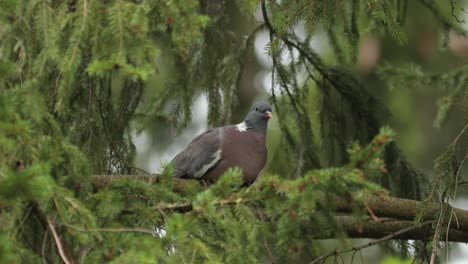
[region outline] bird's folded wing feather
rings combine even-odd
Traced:
[[[175,177],[188,178],[201,178],[207,171],[215,166],[221,159],[222,155],[221,150],[223,138],[222,128],[213,128],[206,131],[198,136],[188,144],[186,148],[176,156],[171,162],[174,167]]]

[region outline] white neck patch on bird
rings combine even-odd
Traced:
[[[245,122],[241,122],[243,123],[240,123],[236,125],[237,129],[239,132],[243,132],[247,131],[248,127],[246,123]]]

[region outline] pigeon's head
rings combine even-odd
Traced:
[[[266,131],[268,120],[272,118],[272,107],[266,102],[256,102],[251,108],[244,121],[250,129],[261,131]]]

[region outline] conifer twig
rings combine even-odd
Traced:
[[[334,216],[334,221],[340,226],[341,226],[344,233],[350,238],[361,238],[378,239],[389,234],[414,225],[416,221],[412,221],[397,219],[389,219],[387,218],[383,221],[376,221],[370,220],[366,222],[358,222],[355,217],[348,215]],[[405,240],[424,240],[429,234],[430,229],[420,227],[420,229],[416,229],[406,232],[395,237],[392,239]],[[468,243],[468,232],[461,230],[457,230],[452,228],[449,232],[449,241]],[[328,230],[331,232],[320,233],[319,229],[319,233],[313,237],[317,239],[326,239],[336,237],[333,230]],[[438,219],[430,219],[426,221],[435,221]],[[440,236],[438,240],[443,240]],[[312,231],[317,231],[312,228]]]
[[[68,224],[62,224],[67,227],[83,233],[92,232],[130,232],[143,233],[152,235],[153,234],[152,230],[147,229],[143,228],[135,227],[113,228],[83,228]]]
[[[421,209],[421,201],[412,200],[387,196],[380,196],[376,197],[372,196],[365,199],[368,206],[377,217],[390,218],[396,219],[402,221],[413,221]],[[151,184],[160,181],[160,175],[121,175],[117,176],[109,175],[96,175],[92,177],[92,181],[95,187],[100,188],[106,187],[119,180],[132,180],[148,182]],[[453,234],[454,237],[452,241],[460,241],[462,240],[457,232],[460,232],[464,234],[468,234],[468,211],[457,208],[453,208],[453,213],[456,217],[457,221],[452,221],[450,233],[451,239]],[[193,206],[191,201],[185,201],[181,203],[165,204],[164,203],[155,205],[152,209],[167,211],[180,211],[185,212],[193,210]],[[349,201],[344,199],[336,198],[334,209],[335,212],[344,213],[348,213],[352,212],[352,207]],[[435,203],[428,203],[427,207],[424,211],[424,219],[433,219],[437,217],[440,209],[439,205]],[[241,203],[251,202],[253,201],[245,199],[239,200],[235,198],[226,198],[218,201],[213,205],[217,206],[230,205]],[[188,183],[193,183],[193,180],[178,179],[174,179],[174,189],[183,190]],[[358,234],[355,237],[363,237]],[[377,232],[372,235],[379,234]]]
[[[54,225],[52,217],[49,214],[46,218],[47,223],[51,231],[57,247],[59,254],[61,258],[65,264],[71,264],[74,262],[72,262],[68,259],[66,255],[62,244]]]
[[[451,200],[455,201],[456,200],[457,190],[458,185],[457,184],[460,173],[464,163],[466,159],[465,157],[460,163],[455,177],[455,184],[453,194],[453,199]],[[446,235],[446,241],[448,245],[448,239],[450,227],[452,219],[452,218],[455,214],[455,218],[457,225],[458,229],[459,227],[459,225],[458,220],[455,213],[453,211],[453,207],[451,207],[449,220],[448,221]],[[447,248],[447,263],[448,261],[448,253],[449,253]],[[453,176],[450,182],[450,186],[452,183],[452,182]]]
[[[352,248],[340,251],[336,250],[326,255],[321,256],[313,260],[310,264],[316,263],[318,262],[334,255],[341,255],[341,254],[353,251],[357,252],[365,248],[373,246],[396,237],[400,235],[410,231],[414,229],[420,228],[423,226],[430,224],[434,222],[433,220],[429,220],[421,223],[420,224],[416,224],[392,233],[379,239],[366,243],[356,247],[352,247]]]
[[[452,144],[455,145],[457,144],[459,139],[465,132],[468,127],[468,122],[465,126],[456,137],[453,142]]]
[[[421,201],[385,196],[376,197],[372,196],[366,199],[366,201],[369,206],[373,211],[376,216],[393,218],[403,220],[413,221],[421,209]],[[451,227],[459,231],[468,232],[468,211],[454,207],[453,209],[459,220],[459,226],[452,222]],[[424,214],[424,219],[434,219],[438,217],[440,210],[440,204],[431,202],[427,204]],[[351,212],[351,206],[349,201],[337,198],[336,203],[335,211],[340,212],[347,213]],[[445,206],[450,207],[450,205],[445,203]]]
[[[437,243],[439,240],[440,235],[442,226],[444,221],[443,220],[445,216],[445,213],[447,206],[444,206],[444,204],[442,204],[442,208],[440,211],[439,217],[437,222],[436,229],[434,233],[434,237],[432,243],[432,251],[431,255],[430,264],[434,264],[435,262],[437,250]]]
[[[189,211],[193,209],[193,205],[191,201],[187,201],[189,202],[180,203],[168,204],[160,204],[156,206],[153,207],[153,209],[160,210],[181,211]],[[231,205],[249,202],[250,200],[245,199],[238,198],[234,199],[221,199],[214,204],[220,206],[225,205]]]
[[[154,184],[160,182],[162,178],[162,174],[139,174],[135,175],[93,175],[91,179],[92,182],[95,187],[100,188],[108,186],[115,182],[127,180],[133,180],[146,182],[150,184]],[[191,183],[195,183],[197,180],[183,179],[175,178],[171,180],[173,181],[173,186],[174,190],[183,190],[185,186]]]
[[[438,9],[435,3],[434,2],[436,1],[428,0],[419,0],[419,2],[431,11],[436,19],[445,27],[451,29],[459,34],[464,35],[468,33],[464,28],[452,22],[444,17],[439,8]]]
[[[410,200],[406,201],[403,199],[393,198],[388,200],[387,204],[381,200],[368,199],[369,208],[375,208],[376,214],[382,216],[378,221],[370,221],[363,227],[358,228],[354,218],[349,215],[335,216],[335,221],[342,226],[345,233],[351,238],[379,238],[390,232],[395,235],[391,238],[420,240],[424,237],[426,232],[423,230],[418,230],[414,232],[404,232],[404,236],[398,232],[414,226],[413,220],[418,211],[418,202],[414,209]],[[157,210],[161,213],[167,211],[188,212],[194,210],[193,205],[189,200],[188,202],[169,204],[160,204],[153,207],[153,209]],[[468,230],[459,226],[449,230],[449,240],[455,242],[468,242]],[[242,203],[251,202],[251,200],[245,199],[224,199],[216,202],[212,205],[217,206],[232,205]],[[407,208],[409,212],[408,216],[395,214],[392,218],[391,214],[395,208],[395,203],[401,203],[397,208]],[[264,221],[271,220],[271,216],[266,215],[261,209],[256,208],[255,216]],[[350,212],[351,205],[348,204],[348,209],[343,210],[343,205],[339,205],[335,210],[338,212]],[[321,239],[330,238],[330,234],[319,234],[314,238]],[[427,219],[433,219],[428,221],[434,222],[433,213],[427,215]],[[465,217],[467,217],[463,210],[453,208]],[[421,227],[420,224],[415,227],[408,230],[413,231],[417,227]],[[389,208],[388,213],[384,208]]]
[[[80,33],[79,34],[79,38],[76,42],[73,49],[72,54],[72,55],[68,64],[69,68],[71,66],[73,62],[80,44],[80,39],[86,27],[87,20],[88,14],[87,0],[84,0],[83,3],[83,19],[81,25]]]
[[[49,232],[44,232],[44,234],[42,242],[41,252],[41,256],[43,263],[47,263],[46,258],[46,241],[48,233]]]

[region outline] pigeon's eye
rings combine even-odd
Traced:
[[[255,111],[258,111],[258,108],[255,108]]]

